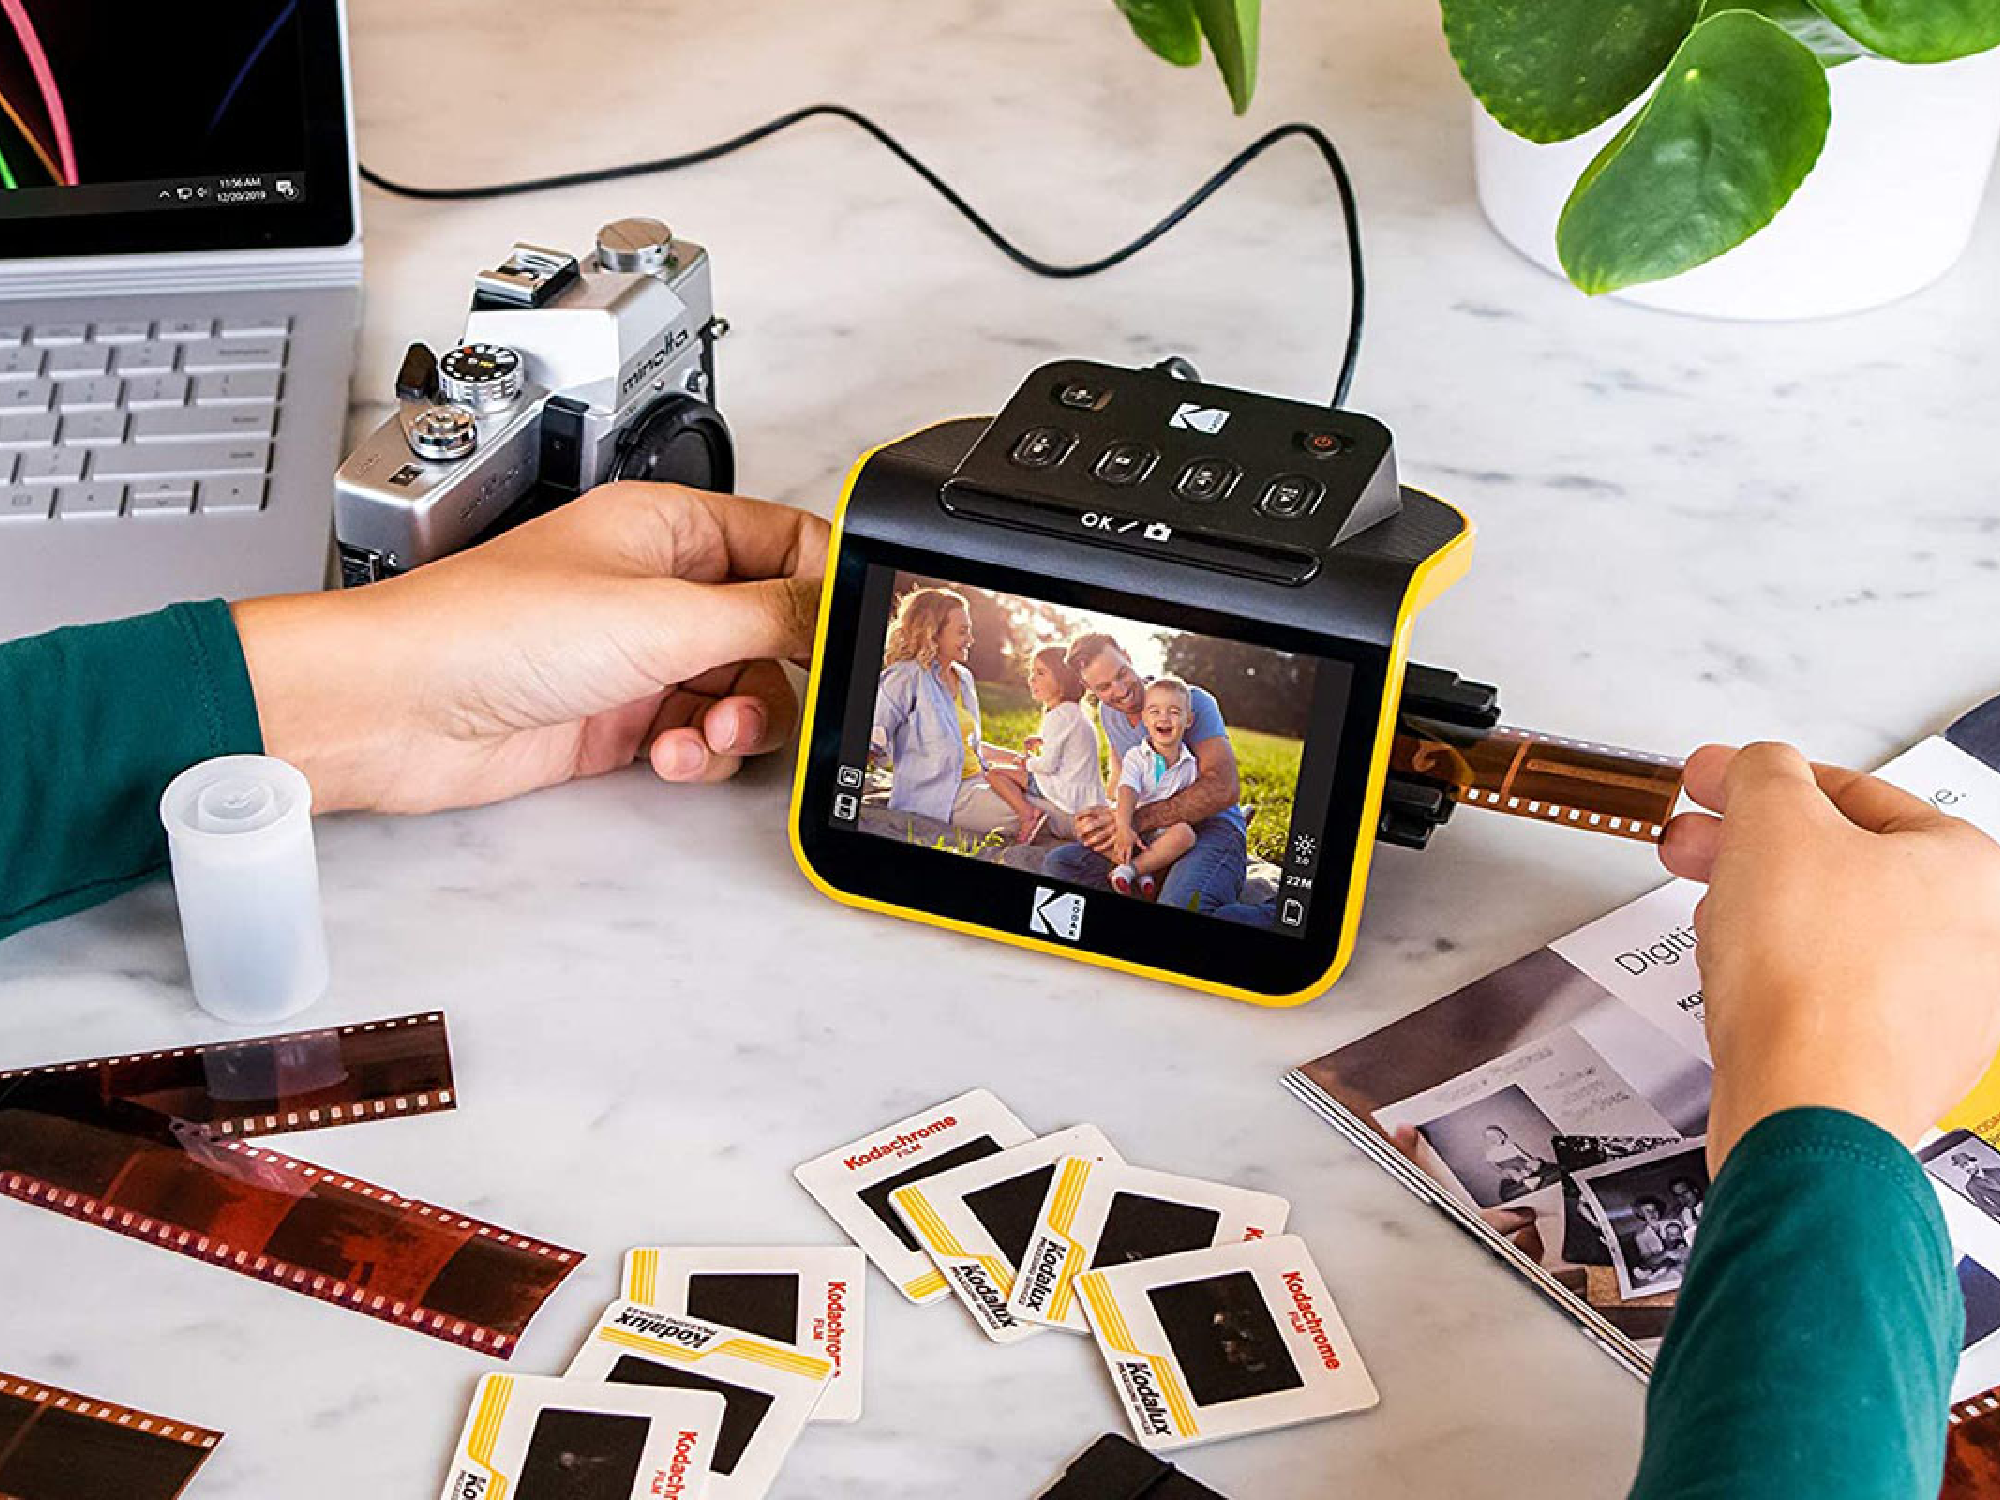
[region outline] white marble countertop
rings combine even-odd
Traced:
[[[511,0],[355,1],[356,88],[364,158],[389,175],[438,183],[537,173],[693,146],[822,97],[873,111],[1036,250],[1092,255],[1145,223],[1258,128],[1299,115],[1327,125],[1351,157],[1365,214],[1373,310],[1355,402],[1396,429],[1404,476],[1460,501],[1483,532],[1474,575],[1420,624],[1418,656],[1498,683],[1517,722],[1665,750],[1706,738],[1787,734],[1827,757],[1872,761],[2000,687],[1993,604],[2000,584],[2000,214],[1989,211],[1967,266],[1928,293],[1877,314],[1797,327],[1712,324],[1588,301],[1505,250],[1473,206],[1463,94],[1428,7],[1272,3],[1255,113],[1232,120],[1215,77],[1156,66],[1103,4],[576,0],[555,10]],[[1281,1092],[1278,1073],[1631,897],[1657,877],[1645,850],[1467,814],[1426,853],[1379,857],[1358,959],[1336,992],[1303,1010],[1272,1014],[834,907],[795,872],[783,835],[788,766],[775,763],[727,788],[665,789],[639,771],[462,816],[329,819],[318,830],[336,981],[307,1024],[445,1009],[463,1098],[455,1113],[314,1136],[311,1159],[586,1250],[591,1258],[534,1323],[512,1367],[557,1371],[609,1295],[630,1243],[829,1241],[837,1232],[788,1176],[805,1157],[969,1085],[988,1084],[1039,1130],[1094,1119],[1134,1160],[1287,1193],[1385,1395],[1375,1413],[1191,1452],[1184,1466],[1234,1498],[1620,1494],[1638,1444],[1642,1390],[1553,1310]],[[369,292],[356,420],[371,419],[404,342],[454,333],[470,275],[517,237],[579,247],[604,218],[654,212],[711,247],[730,338],[720,368],[746,490],[829,510],[842,472],[862,448],[943,415],[993,410],[1037,359],[1076,352],[1131,363],[1183,351],[1212,379],[1310,397],[1328,389],[1343,315],[1334,213],[1308,150],[1280,152],[1131,268],[1079,285],[1035,282],[1005,265],[875,147],[828,123],[677,178],[456,207],[366,198]],[[481,1358],[22,1206],[0,1203],[0,1365],[228,1432],[193,1492],[204,1500],[434,1495]],[[1094,1351],[1066,1337],[995,1349],[954,1306],[907,1307],[876,1279],[863,1423],[810,1430],[775,1493],[782,1498],[1026,1500],[1090,1437],[1124,1426]],[[0,1067],[216,1037],[190,1000],[169,891],[162,885],[0,945]],[[1069,1047],[1052,1063],[1013,1040],[1061,1028]]]

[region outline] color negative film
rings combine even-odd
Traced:
[[[1070,1157],[1058,1165],[1056,1179],[1030,1239],[1007,1310],[1022,1321],[1082,1333],[1090,1331],[1075,1297],[1077,1279],[1084,1271],[1271,1235],[1282,1230],[1290,1211],[1286,1200],[1271,1194],[1131,1166],[1122,1162]]]
[[[443,1013],[433,1012],[401,1018],[238,1041],[108,1057],[0,1073],[0,1102],[16,1081],[61,1078],[101,1100],[132,1105],[228,1137],[317,1129],[369,1119],[422,1114],[455,1107],[454,1082]]]
[[[1944,1477],[1940,1500],[2000,1500],[2000,1387],[1952,1405],[1950,1412]]]
[[[0,1372],[0,1496],[116,1496],[120,1500],[174,1500],[221,1439],[223,1434]]]
[[[1303,1240],[1293,1235],[1237,1243],[1085,1273],[1078,1281],[1079,1294],[1138,1440],[1148,1449],[1168,1449],[1296,1424],[1372,1407],[1379,1398]]]
[[[1443,784],[1455,801],[1515,815],[1657,844],[1680,796],[1684,766],[1680,760],[1504,726],[1481,732],[1409,717],[1403,721],[1392,747],[1391,768]]]
[[[987,1089],[974,1089],[800,1165],[793,1176],[910,1301],[923,1305],[948,1295],[945,1278],[924,1254],[917,1240],[889,1202],[897,1188],[1031,1140],[1029,1129]]]
[[[1016,1276],[1053,1185],[1058,1165],[1067,1158],[1123,1161],[1097,1126],[1083,1125],[1055,1133],[897,1189],[890,1200],[980,1327],[995,1343],[1010,1343],[1044,1332],[1043,1328],[1020,1321],[1006,1307]]]
[[[801,1246],[797,1247],[640,1247],[627,1252],[624,1269],[625,1298],[663,1312],[692,1317],[791,1345],[832,1364],[833,1374],[811,1417],[814,1422],[852,1422],[862,1416],[866,1259],[854,1246]]]
[[[714,1500],[708,1473],[724,1420],[724,1398],[711,1393],[630,1386],[588,1385],[561,1379],[490,1374],[480,1379],[441,1500],[700,1500]]]
[[[0,1080],[0,1193],[341,1306],[504,1357],[547,1296],[580,1261],[581,1255],[226,1136],[336,1125],[450,1108],[454,1100],[441,1016],[434,1016],[17,1071]],[[160,1112],[140,1099],[190,1110],[193,1120]]]
[[[725,1410],[708,1492],[710,1500],[761,1500],[778,1474],[832,1375],[830,1363],[790,1347],[697,1319],[680,1317],[630,1302],[612,1303],[564,1374],[568,1382],[603,1382],[710,1392],[724,1398]]]

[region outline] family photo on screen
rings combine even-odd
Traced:
[[[1287,653],[944,581],[898,573],[877,684],[861,825],[867,831],[1251,926],[1271,926],[1311,709],[1313,662]]]

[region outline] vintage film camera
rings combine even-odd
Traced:
[[[397,413],[359,446],[336,473],[335,526],[345,584],[352,586],[400,573],[476,542],[612,479],[658,480],[727,492],[734,483],[733,441],[715,402],[714,345],[727,326],[714,316],[708,253],[651,218],[628,218],[605,225],[588,257],[518,243],[501,266],[478,274],[462,344],[438,358],[422,344],[412,345],[396,378]]]
[[[1180,379],[1177,372],[1067,361],[1037,369],[996,418],[945,421],[870,452],[852,470],[837,516],[791,817],[798,862],[821,891],[843,902],[1272,1006],[1305,1002],[1335,980],[1352,953],[1373,844],[1422,845],[1460,802],[1631,838],[1657,841],[1679,791],[1679,762],[1500,727],[1495,690],[1406,662],[1414,618],[1467,570],[1474,530],[1452,505],[1398,483],[1391,433],[1373,418]],[[1024,766],[990,750],[997,714],[1032,728],[1019,678],[1054,642],[1072,678],[1050,667],[1043,693],[1090,692],[1112,791],[1124,776],[1168,794],[1191,778],[1180,835],[1149,834],[1165,854],[1192,833],[1197,841],[1135,895],[1080,836],[1094,759],[1059,790],[1046,745]],[[1155,738],[1147,679],[1170,675],[1189,686],[1162,690],[1193,722]],[[1009,776],[1023,786],[1028,816],[1009,819],[989,788]],[[974,655],[993,634],[1010,637],[1003,661]],[[1197,766],[1170,769],[1191,747]]]

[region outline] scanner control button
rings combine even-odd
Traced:
[[[1193,459],[1182,468],[1174,486],[1175,493],[1185,500],[1199,504],[1213,503],[1227,497],[1240,476],[1240,468],[1227,460],[1216,456]]]
[[[1312,429],[1300,433],[1297,440],[1300,448],[1307,456],[1317,459],[1331,458],[1343,452],[1348,444],[1338,433],[1323,429]]]
[[[1070,381],[1057,389],[1055,399],[1062,406],[1078,410],[1101,410],[1110,402],[1112,393],[1110,387],[1085,381]]]
[[[1325,494],[1325,485],[1309,476],[1293,474],[1277,476],[1267,485],[1257,507],[1262,513],[1281,519],[1299,519],[1311,514]]]
[[[1068,454],[1074,443],[1073,437],[1063,429],[1047,426],[1031,428],[1019,438],[1011,451],[1010,458],[1016,466],[1031,469],[1046,469],[1059,463]]]
[[[1095,463],[1093,473],[1100,482],[1116,487],[1126,487],[1142,481],[1151,471],[1157,460],[1156,452],[1142,443],[1116,443],[1104,450]]]

